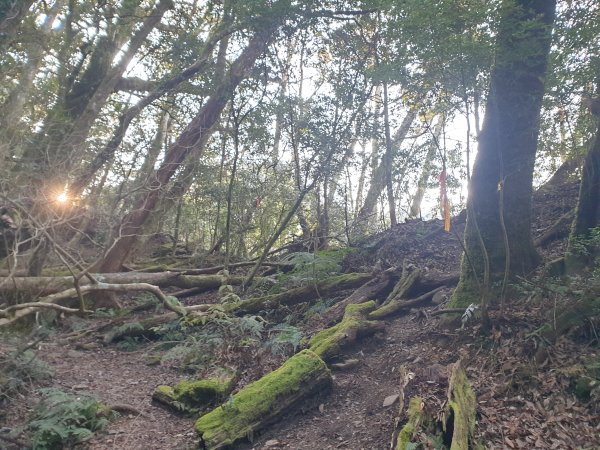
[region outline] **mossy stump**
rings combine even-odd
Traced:
[[[219,378],[215,378],[199,380],[183,380],[173,387],[165,385],[158,386],[155,390],[152,396],[153,400],[179,413],[194,414],[202,410],[211,405],[224,400],[229,394],[233,388],[234,380],[234,375],[230,374]]]
[[[309,343],[309,348],[324,360],[328,361],[340,355],[344,347],[354,343],[359,338],[382,330],[386,327],[382,322],[367,320],[367,315],[376,308],[376,304],[373,300],[365,303],[347,305],[342,321],[334,326],[324,330],[314,336]]]
[[[279,419],[287,411],[295,405],[307,398],[329,388],[332,384],[331,374],[323,360],[310,350],[304,350],[287,360],[281,367],[242,389],[225,403],[199,418],[195,425],[195,430],[200,436],[201,444],[200,448],[211,450],[226,448],[241,440],[251,438],[253,434]]]
[[[422,442],[423,436],[435,436],[435,440],[442,441],[451,450],[467,450],[473,448],[482,448],[474,439],[476,412],[476,398],[460,362],[453,364],[449,381],[447,406],[443,414],[444,420],[440,420],[440,416],[436,412],[428,411],[422,398],[417,396],[410,399],[407,414],[407,422],[399,432],[396,443],[395,450],[404,450],[412,448]]]

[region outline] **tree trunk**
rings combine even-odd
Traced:
[[[393,153],[390,129],[389,118],[388,91],[387,82],[384,82],[383,87],[383,101],[384,123],[385,147],[386,149],[383,161],[385,161],[384,167],[385,169],[385,182],[387,190],[387,195],[390,221],[390,225],[393,226],[397,225],[396,211],[394,191],[393,174],[394,157]]]
[[[435,128],[433,137],[423,164],[422,172],[417,184],[417,189],[413,197],[411,204],[409,215],[410,218],[421,218],[421,206],[429,181],[433,167],[433,164],[438,147],[435,141],[439,141],[439,139],[445,119],[445,118],[442,114]]]
[[[481,301],[478,281],[484,278],[483,268],[485,256],[480,244],[482,240],[489,263],[489,277],[491,282],[502,279],[503,276],[528,273],[541,261],[533,245],[531,229],[531,212],[532,182],[546,69],[556,5],[555,0],[506,0],[503,5],[496,47],[496,63],[491,76],[490,91],[469,191],[468,206],[471,210],[465,232],[465,240],[468,257],[463,259],[459,285],[452,298],[451,306],[464,306]]]
[[[598,252],[599,248],[597,243],[590,244],[594,247],[588,248],[585,255],[577,254],[575,246],[578,240],[589,238],[591,229],[600,226],[600,124],[599,124],[595,139],[585,159],[583,167],[578,202],[575,213],[575,217],[569,238],[567,253],[567,270],[578,268],[576,267],[569,267],[569,264],[580,265],[576,263],[588,263],[592,261]]]
[[[278,24],[274,23],[269,27],[264,28],[256,33],[251,39],[248,45],[232,65],[224,80],[218,85],[211,96],[195,118],[191,121],[175,143],[169,149],[162,164],[148,185],[143,197],[138,200],[135,209],[125,216],[113,234],[112,243],[98,267],[99,271],[110,272],[118,271],[127,258],[146,222],[156,207],[161,196],[161,192],[178,169],[184,162],[189,154],[194,151],[201,152],[196,146],[204,141],[204,137],[219,119],[222,111],[237,85],[245,78],[257,59],[265,50]]]
[[[383,189],[386,185],[386,162],[387,160],[384,156],[378,166],[373,170],[370,186],[363,204],[354,222],[353,226],[355,234],[363,234],[366,230],[366,226],[375,209],[379,197]],[[406,137],[415,118],[418,112],[416,108],[410,108],[401,125],[397,131],[393,139],[393,147],[398,148]]]

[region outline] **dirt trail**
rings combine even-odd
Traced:
[[[431,410],[442,409],[448,384],[444,368],[461,358],[478,399],[478,438],[489,448],[557,449],[600,448],[600,405],[579,401],[571,392],[565,370],[598,353],[597,348],[571,339],[563,339],[550,349],[546,358],[537,364],[533,357],[536,350],[525,336],[544,322],[547,304],[517,301],[508,304],[503,318],[494,317],[496,325],[492,333],[482,336],[477,326],[445,331],[438,327],[437,318],[424,319],[412,313],[387,321],[385,331],[363,341],[346,352],[345,357],[359,359],[358,365],[346,371],[334,371],[334,386],[331,392],[309,402],[254,438],[254,442],[240,445],[240,449],[288,449],[292,450],[345,449],[388,450],[399,403],[384,407],[384,399],[398,393],[401,365],[415,374],[406,389],[406,400],[418,393]],[[177,416],[151,404],[151,394],[158,384],[174,384],[185,375],[172,369],[158,365],[148,366],[144,348],[137,352],[122,352],[112,346],[81,350],[66,341],[64,330],[40,345],[39,356],[51,365],[55,373],[51,385],[69,391],[93,393],[106,404],[127,404],[138,409],[142,414],[124,415],[81,447],[94,450],[107,449],[193,449],[198,443],[191,419]],[[372,266],[378,260],[386,264],[402,265],[405,259],[421,268],[451,273],[458,270],[461,247],[455,236],[437,232],[442,223],[412,223],[401,225],[369,240],[349,264],[355,268]],[[538,196],[536,230],[541,231],[572,206],[574,200],[556,196],[561,192]],[[7,427],[23,423],[37,400],[34,389],[6,405],[12,413]],[[242,384],[277,366],[280,361],[272,358],[250,368],[242,380]],[[559,242],[544,250],[548,259],[564,244]],[[575,191],[561,190],[572,196]]]

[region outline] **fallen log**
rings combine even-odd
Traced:
[[[216,450],[226,448],[239,441],[247,439],[257,432],[281,418],[284,413],[305,399],[330,388],[332,384],[331,373],[322,359],[309,350],[304,350],[286,361],[281,367],[242,389],[225,403],[199,418],[194,427],[200,438],[200,448],[204,450]]]
[[[324,328],[341,321],[347,306],[351,304],[363,303],[369,300],[374,300],[381,296],[385,295],[391,288],[398,276],[397,268],[391,268],[383,272],[376,274],[374,278],[368,281],[357,289],[348,297],[332,306],[329,310],[322,314],[310,317],[308,327],[311,328]]]
[[[385,328],[385,324],[378,321],[367,320],[367,315],[376,308],[376,304],[373,300],[359,304],[352,304],[347,306],[344,316],[341,322],[334,326],[324,330],[313,336],[309,343],[309,349],[319,356],[325,361],[329,361],[341,354],[343,348],[353,344],[360,338],[381,331]]]
[[[119,273],[97,273],[89,274],[100,283],[113,284],[123,284],[146,283],[161,287],[173,286],[183,289],[197,288],[201,292],[217,289],[223,284],[241,285],[245,281],[245,277],[235,276],[207,275],[187,275],[175,272],[148,273],[140,272],[123,272]],[[74,280],[72,276],[62,276],[60,277],[0,277],[0,294],[12,294],[17,293],[35,296],[44,296],[67,290],[74,286]],[[87,278],[83,278],[78,283],[81,287],[93,283]]]
[[[143,337],[152,338],[157,336],[156,328],[167,323],[172,322],[181,318],[180,314],[174,313],[168,313],[146,318],[139,321],[133,321],[117,324],[104,335],[103,340],[104,344],[110,344],[124,339],[128,337]],[[186,308],[188,321],[193,321],[203,316],[201,313],[210,309],[213,305],[195,305]]]
[[[236,379],[235,373],[231,372],[222,372],[220,376],[197,380],[182,380],[173,387],[166,385],[161,385],[156,388],[152,396],[152,400],[178,413],[191,414],[196,414],[210,406],[224,401],[233,389]]]
[[[416,306],[429,302],[437,292],[443,289],[445,287],[441,286],[420,296],[414,299],[408,300],[403,300],[398,298],[394,299],[388,303],[373,311],[368,315],[368,319],[373,320],[381,320],[397,313],[400,311],[409,309]]]
[[[99,283],[80,286],[72,288],[40,298],[37,302],[31,302],[13,305],[1,310],[0,311],[0,326],[9,325],[26,316],[34,313],[41,309],[51,308],[59,310],[64,313],[82,313],[89,312],[82,309],[78,309],[59,307],[55,304],[61,300],[65,300],[79,297],[87,293],[112,292],[150,292],[160,300],[165,308],[170,310],[183,317],[188,311],[174,298],[169,298],[156,286],[145,283],[121,284],[115,284]]]
[[[361,286],[371,279],[374,275],[367,273],[352,273],[335,276],[316,283],[277,294],[246,300],[236,304],[232,304],[226,307],[226,310],[237,315],[252,314],[256,314],[262,311],[273,310],[281,306],[290,306],[301,303],[310,301],[316,298],[332,295],[344,290],[356,288]]]
[[[416,285],[419,280],[421,275],[421,271],[417,268],[410,270],[403,270],[402,276],[395,286],[386,299],[383,303],[384,306],[394,300],[402,298]]]

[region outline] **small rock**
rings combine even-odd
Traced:
[[[320,405],[319,403],[318,409],[321,414],[325,413],[324,412],[324,405],[322,402]]]
[[[280,446],[280,442],[277,440],[270,440],[266,441],[264,447],[262,448],[271,448]]]
[[[399,399],[399,395],[398,394],[394,394],[386,397],[383,402],[383,407],[385,408],[390,406],[394,404]]]

